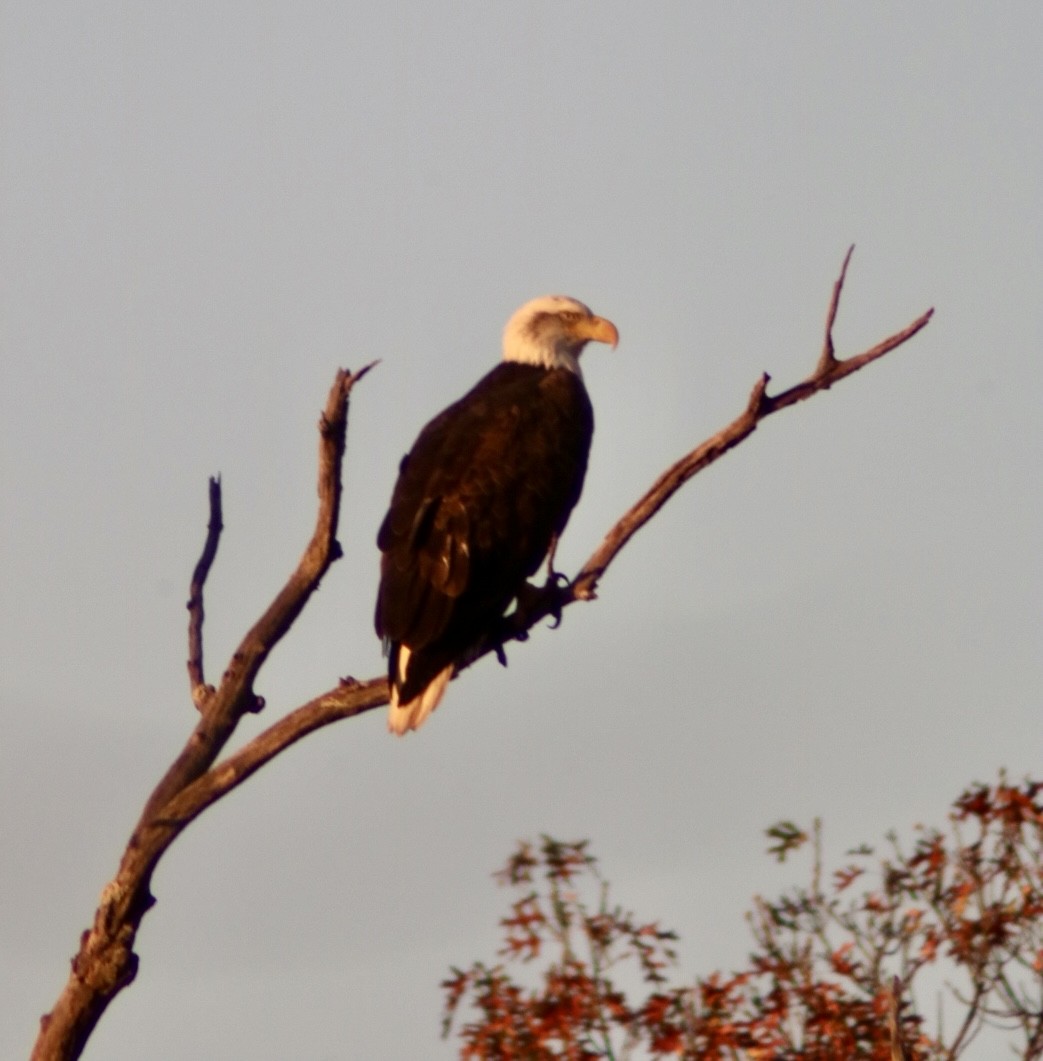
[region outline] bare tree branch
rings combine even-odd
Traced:
[[[336,688],[297,708],[254,738],[235,754],[220,762],[173,798],[163,809],[163,818],[182,828],[207,807],[244,781],[266,763],[290,746],[317,729],[384,705],[388,702],[387,678],[381,676],[361,683],[347,678]]]
[[[84,932],[67,983],[53,1010],[41,1019],[41,1029],[32,1056],[33,1061],[55,1061],[77,1058],[96,1024],[117,993],[134,979],[138,964],[132,948],[141,919],[154,902],[148,886],[158,860],[191,818],[180,819],[164,814],[163,807],[211,767],[244,713],[263,706],[253,691],[253,681],[271,650],[289,629],[340,550],[336,535],[341,495],[341,469],[345,447],[349,395],[353,386],[373,365],[354,373],[338,371],[320,421],[319,508],[313,538],[283,589],[240,644],[215,691],[201,697],[201,717],[184,748],[149,799],[124,853],[116,876],[103,890],[91,929]],[[189,665],[193,691],[202,686],[202,589],[217,541],[220,532],[218,488],[211,480],[211,521],[205,551],[194,573],[190,598]]]
[[[840,361],[834,359],[832,333],[839,297],[852,248],[845,259],[843,270],[835,286],[827,322],[824,352],[814,372],[804,381],[775,396],[768,396],[766,392],[770,377],[766,372],[754,386],[745,410],[730,424],[687,454],[661,475],[647,492],[615,525],[575,578],[563,603],[594,597],[598,582],[621,549],[690,478],[719,459],[749,436],[763,419],[784,408],[811,397],[906,342],[927,325],[933,313],[932,308],[909,325],[862,354]]]
[[[223,761],[217,759],[244,714],[265,706],[252,687],[265,659],[291,627],[340,550],[336,537],[349,396],[352,387],[373,365],[354,373],[338,371],[320,422],[319,507],[313,536],[287,583],[240,643],[216,688],[206,686],[203,667],[203,588],[216,552],[222,526],[219,481],[210,481],[210,519],[206,543],[191,582],[188,668],[193,700],[201,716],[186,744],[151,795],[126,848],[117,875],[103,891],[92,927],[84,932],[69,979],[53,1010],[41,1020],[41,1031],[32,1055],[33,1061],[64,1061],[78,1057],[95,1025],[118,992],[133,980],[138,963],[132,947],[142,918],[154,901],[148,889],[155,866],[175,838],[196,816],[302,737],[333,722],[352,717],[388,703],[387,681],[383,676],[360,682],[351,678],[290,712]],[[776,396],[767,395],[768,374],[757,381],[741,416],[669,467],[614,526],[568,586],[531,587],[499,630],[491,633],[458,663],[457,674],[490,651],[501,655],[505,640],[524,640],[533,625],[578,600],[595,599],[598,582],[623,547],[689,479],[747,438],[765,417],[816,394],[906,342],[929,323],[933,310],[862,354],[840,361],[835,359],[832,332],[853,247],[848,251],[828,309],[823,350],[812,376]]]

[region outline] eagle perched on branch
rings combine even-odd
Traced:
[[[398,735],[419,727],[439,703],[459,657],[498,622],[555,545],[582,490],[593,429],[593,414],[578,361],[589,340],[617,345],[617,327],[575,299],[554,295],[531,300],[514,313],[504,330],[502,362],[423,428],[401,465],[390,506],[376,539],[383,556],[374,626],[388,648],[390,697],[389,729]]]

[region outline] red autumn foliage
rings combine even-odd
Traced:
[[[675,934],[615,906],[585,842],[568,843],[544,837],[538,847],[522,843],[497,877],[520,893],[504,920],[503,963],[452,970],[446,989],[445,1033],[457,1022],[462,1059],[584,1060],[598,1058],[772,1059],[776,1061],[930,1061],[959,1058],[983,1032],[994,1054],[1043,1059],[1043,781],[1010,786],[1002,775],[996,786],[973,785],[955,801],[947,831],[919,827],[910,851],[892,834],[880,855],[865,846],[849,853],[851,863],[834,871],[824,889],[819,823],[813,828],[811,883],[770,902],[758,898],[750,916],[754,945],[746,968],[730,974],[715,972],[691,985],[671,985]],[[779,860],[808,845],[809,835],[788,821],[767,830]],[[932,1028],[923,1013],[943,1013]],[[857,880],[868,882],[860,895],[852,886]]]

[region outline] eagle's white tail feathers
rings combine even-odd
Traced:
[[[453,666],[450,665],[437,674],[421,693],[408,703],[400,703],[398,699],[398,683],[392,683],[390,698],[388,720],[388,730],[400,736],[411,730],[418,729],[439,704],[453,672]],[[397,666],[399,683],[405,680],[410,651],[406,645],[399,645]]]

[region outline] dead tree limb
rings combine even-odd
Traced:
[[[615,525],[575,578],[562,603],[593,598],[599,580],[622,548],[690,478],[719,459],[749,436],[761,421],[772,414],[823,391],[909,340],[927,325],[934,311],[929,309],[909,325],[865,352],[840,361],[835,358],[832,331],[847,270],[854,247],[847,252],[838,280],[835,284],[827,318],[823,351],[813,373],[805,380],[774,396],[766,394],[770,376],[765,372],[754,386],[745,410],[731,423],[684,456],[662,474],[650,488]]]
[[[196,816],[298,740],[320,728],[388,703],[387,681],[383,676],[360,682],[350,678],[289,713],[224,760],[217,759],[244,714],[261,710],[265,702],[254,693],[254,682],[266,658],[291,627],[340,550],[336,537],[350,390],[372,365],[357,372],[338,371],[320,422],[319,507],[313,536],[288,582],[238,645],[217,687],[206,684],[203,666],[203,589],[222,531],[220,482],[210,481],[210,519],[206,542],[191,581],[188,668],[192,698],[201,715],[187,743],[151,795],[129,841],[115,878],[104,888],[91,928],[84,932],[66,985],[53,1010],[43,1018],[32,1061],[69,1061],[77,1057],[110,1002],[135,976],[138,960],[132,948],[142,919],[154,901],[149,886],[156,864],[176,837]],[[501,653],[505,639],[524,640],[534,624],[577,601],[594,599],[599,581],[622,548],[688,480],[748,437],[765,417],[816,394],[906,342],[929,323],[933,309],[863,354],[837,361],[832,332],[853,247],[847,253],[829,305],[823,349],[812,375],[774,397],[767,394],[768,374],[759,378],[741,415],[668,468],[617,522],[567,587],[551,584],[537,589],[457,665],[458,673],[489,652]]]
[[[177,818],[166,813],[165,806],[210,769],[245,713],[261,709],[263,702],[253,691],[254,680],[269,653],[290,628],[340,550],[336,537],[341,495],[341,468],[345,449],[348,401],[352,387],[372,366],[354,373],[338,371],[320,421],[319,474],[318,482],[319,506],[314,533],[299,563],[280,593],[239,644],[218,686],[211,690],[204,684],[202,654],[203,586],[218,545],[221,527],[219,482],[210,480],[211,519],[203,554],[194,572],[189,602],[189,669],[192,697],[201,714],[190,738],[149,799],[126,847],[116,876],[104,887],[92,926],[84,932],[68,980],[53,1010],[41,1019],[41,1028],[32,1056],[33,1061],[61,1061],[77,1057],[111,1000],[134,979],[138,963],[132,947],[142,919],[154,902],[150,889],[151,876],[160,858],[191,818]]]

